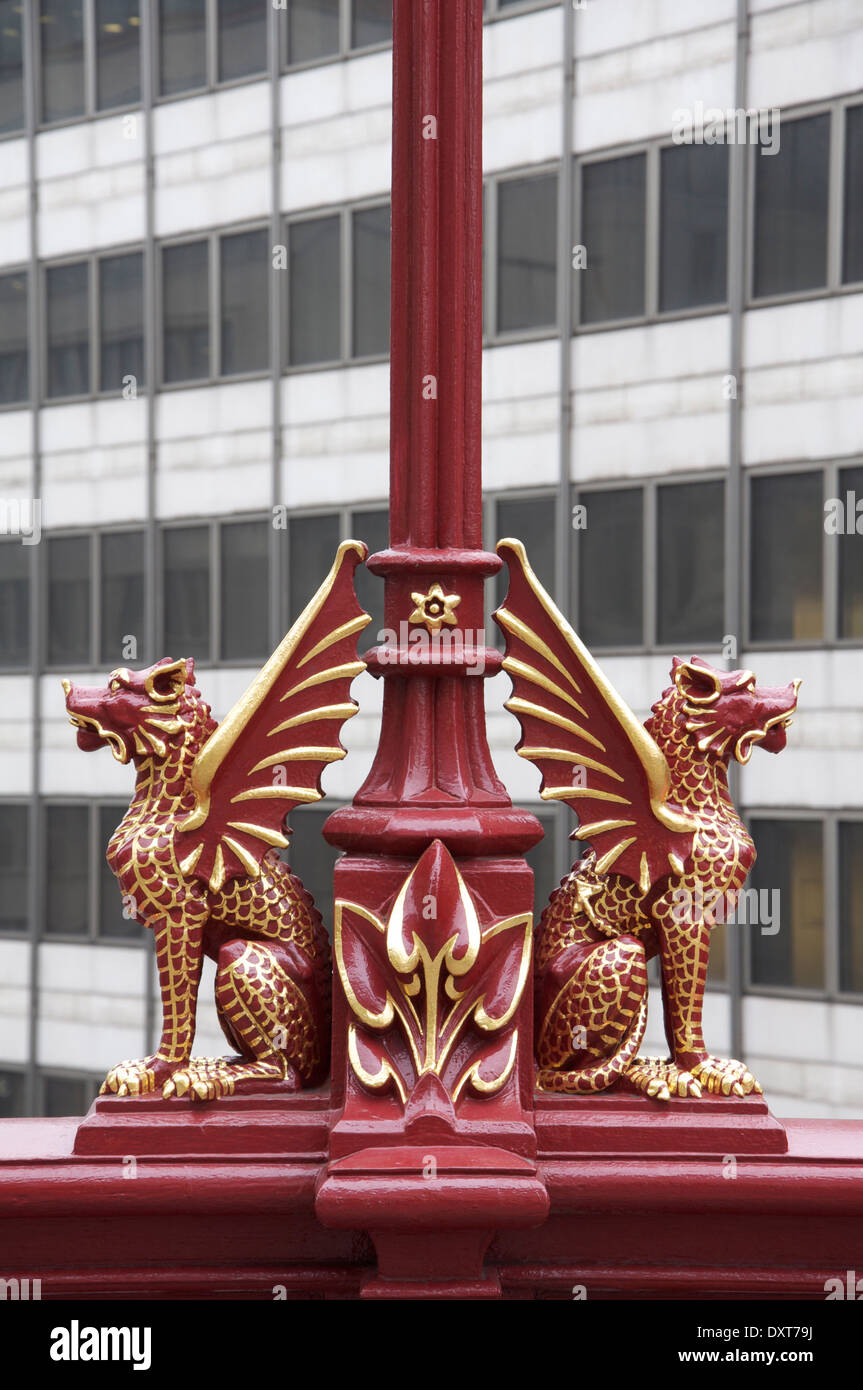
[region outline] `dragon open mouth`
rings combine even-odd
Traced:
[[[106,729],[93,717],[77,713],[68,712],[69,723],[78,730],[77,741],[79,748],[85,751],[94,751],[104,743],[108,744],[115,759],[124,764],[129,761],[130,753],[125,741],[120,734]]]
[[[760,743],[767,752],[778,752],[785,748],[787,737],[787,730],[793,722],[793,713],[796,708],[796,700],[791,710],[774,716],[767,720],[763,728],[746,731],[738,740],[735,749],[735,757],[739,763],[746,764],[751,757],[754,747]]]

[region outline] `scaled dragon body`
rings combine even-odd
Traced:
[[[166,659],[145,670],[117,669],[105,688],[83,688],[64,681],[67,709],[84,751],[109,745],[118,762],[134,762],[137,774],[133,803],[108,843],[107,860],[119,882],[128,914],[154,930],[163,1009],[161,1040],[155,1054],[111,1069],[101,1090],[126,1095],[161,1090],[163,1095],[207,1099],[262,1085],[312,1086],[326,1078],[329,1061],[331,959],[327,933],[312,900],[276,852],[288,844],[283,823],[292,806],[321,799],[320,778],[325,765],[344,756],[338,732],[357,707],[349,698],[350,683],[365,667],[356,652],[357,635],[369,620],[354,598],[352,572],[366,550],[354,541],[343,544],[330,575],[286,638],[220,726],[194,684],[193,661]],[[199,982],[204,955],[216,961],[215,998],[220,1025],[237,1055],[230,1058],[191,1058]]]
[[[798,680],[781,689],[758,688],[750,670],[718,671],[701,659],[673,660],[672,681],[644,727],[619,696],[535,578],[520,542],[506,540],[497,547],[510,564],[510,591],[496,617],[507,638],[506,668],[515,688],[507,707],[518,716],[524,734],[517,750],[541,770],[543,799],[567,801],[581,820],[575,835],[592,845],[552,896],[537,928],[535,969],[538,1084],[545,1090],[592,1094],[615,1084],[663,1099],[712,1093],[744,1095],[761,1089],[743,1062],[715,1058],[707,1051],[701,1027],[711,930],[742,887],[755,858],[754,846],[728,794],[727,771],[731,758],[747,763],[755,744],[775,753],[782,749],[797,700]],[[640,1058],[647,1014],[647,961],[658,954],[669,1059]]]

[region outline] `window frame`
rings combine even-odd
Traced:
[[[0,265],[0,279],[23,274],[26,281],[27,319],[27,341],[26,346],[28,387],[27,396],[13,402],[0,403],[0,414],[12,411],[22,411],[31,409],[34,401],[34,389],[33,374],[34,356],[30,339],[33,307],[32,302],[33,288],[29,262]],[[37,295],[40,290],[37,284]]]
[[[139,45],[138,66],[140,95],[138,101],[117,106],[101,107],[97,106],[98,84],[96,0],[83,0],[83,109],[78,115],[49,121],[43,120],[43,73],[41,35],[41,5],[35,0],[30,31],[34,41],[29,45],[34,70],[30,78],[34,85],[36,122],[36,132],[54,130],[86,121],[140,111],[144,105],[145,64],[143,60],[143,51],[146,35],[147,21],[143,20],[139,27]],[[27,68],[27,49],[25,46],[25,86],[28,79]]]
[[[289,57],[288,42],[287,9],[279,11],[278,51],[279,70],[281,74],[290,74],[338,62],[344,62],[350,59],[385,52],[392,49],[392,40],[354,47],[351,42],[353,22],[353,0],[339,0],[339,37],[338,50],[320,57],[291,62]]]
[[[102,671],[106,665],[101,659],[102,625],[102,538],[107,535],[144,535],[144,564],[142,576],[144,591],[143,621],[146,632],[148,613],[148,603],[152,602],[151,595],[152,578],[148,573],[148,552],[145,523],[118,522],[92,528],[72,527],[53,528],[43,533],[43,540],[84,538],[88,542],[90,648],[88,662],[74,669],[90,671]],[[53,663],[48,662],[49,583],[46,563],[39,618],[40,656],[38,667],[40,674],[66,673],[71,665],[67,662]],[[8,674],[34,669],[32,661],[28,668],[8,668]],[[0,666],[0,671],[6,672],[7,668]]]
[[[133,242],[38,261],[38,288],[39,302],[37,309],[40,334],[38,369],[40,386],[39,406],[45,408],[76,402],[116,399],[123,399],[123,386],[110,390],[95,389],[101,378],[101,284],[100,263],[104,260],[114,260],[126,255],[142,255],[142,328],[143,360],[147,360],[147,334],[150,329],[147,310],[146,245],[141,242]],[[83,393],[48,395],[49,344],[48,337],[48,272],[53,269],[86,263],[88,274],[88,354],[89,390]],[[148,393],[148,384],[139,382],[135,399],[140,399]],[[4,410],[24,407],[22,405],[0,407]],[[34,400],[31,381],[30,402]]]
[[[558,202],[561,196],[560,159],[552,159],[535,164],[517,166],[486,174],[483,184],[483,212],[485,247],[483,274],[483,348],[487,347],[560,338],[560,267],[557,261],[557,239],[555,235],[555,271],[556,275],[555,314],[554,324],[529,328],[506,330],[498,330],[499,214],[498,191],[500,184],[553,175],[556,180]]]
[[[271,69],[271,26],[268,6],[266,13],[265,66],[259,71],[239,77],[221,80],[218,73],[219,53],[218,0],[205,0],[205,84],[165,94],[161,89],[162,76],[160,62],[161,40],[161,20],[159,0],[148,0],[151,6],[149,27],[150,35],[149,65],[152,83],[151,101],[154,107],[204,94],[243,86],[256,82],[269,82]]]
[[[12,793],[0,795],[0,808],[17,807],[24,816],[27,842],[27,854],[25,866],[25,878],[28,890],[25,897],[25,927],[21,930],[0,929],[0,943],[7,941],[22,941],[31,939],[33,926],[32,913],[32,896],[29,889],[34,869],[34,848],[32,841],[31,799]],[[8,1067],[5,1062],[0,1065],[0,1070],[4,1070]]]
[[[823,528],[823,505],[829,496],[838,495],[828,491],[828,465],[823,461],[805,461],[744,466],[741,504],[743,572],[740,577],[743,624],[742,644],[747,652],[819,650],[839,645],[851,647],[862,645],[863,639],[844,639],[840,642],[836,639],[838,599],[838,547],[834,547],[835,555],[832,569],[836,580],[831,586],[831,567],[828,561],[827,535]],[[796,641],[792,638],[771,640],[752,638],[752,565],[754,536],[753,493],[752,482],[760,478],[780,477],[813,473],[820,473],[822,484],[822,521],[821,544],[822,580],[821,598],[823,621],[821,638]]]
[[[281,232],[286,252],[286,266],[283,291],[279,298],[282,350],[281,375],[291,375],[336,370],[340,368],[389,362],[390,352],[353,356],[352,351],[354,336],[354,284],[353,273],[354,245],[353,218],[357,212],[391,207],[391,196],[378,194],[342,204],[318,206],[284,214],[281,219]],[[341,284],[339,329],[340,341],[340,357],[322,362],[294,364],[290,362],[290,229],[293,225],[335,216],[339,218]],[[339,508],[324,509],[332,512]]]
[[[146,929],[141,923],[137,934],[126,937],[112,937],[100,934],[99,929],[101,901],[100,892],[101,857],[106,847],[100,843],[99,828],[99,809],[107,805],[116,806],[122,819],[129,807],[129,798],[120,799],[109,796],[89,797],[85,795],[44,793],[38,797],[40,876],[45,883],[49,871],[47,822],[49,807],[82,807],[86,811],[88,844],[87,859],[87,910],[88,930],[82,934],[47,932],[47,903],[43,895],[36,939],[41,944],[64,944],[95,945],[140,950],[147,944]],[[116,891],[120,894],[119,883]]]
[[[271,379],[273,372],[272,361],[262,368],[221,375],[222,306],[221,283],[221,239],[249,232],[270,232],[270,220],[258,217],[241,222],[214,226],[154,241],[154,260],[156,319],[155,363],[158,393],[198,389],[237,382]],[[208,373],[204,376],[168,382],[164,376],[164,339],[165,331],[163,253],[166,249],[205,242],[208,249],[208,283],[207,304],[208,326]],[[274,305],[272,294],[268,294],[269,313],[280,312],[278,304]],[[269,318],[266,349],[270,353]]]

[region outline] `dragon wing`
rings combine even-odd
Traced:
[[[691,853],[696,822],[669,802],[671,779],[666,758],[652,737],[615,690],[538,581],[521,542],[507,538],[496,547],[509,566],[510,586],[504,605],[493,614],[506,635],[506,655],[503,665],[513,681],[513,694],[505,707],[518,717],[523,734],[516,751],[534,763],[542,775],[541,797],[546,800],[565,800],[581,821],[574,838],[589,840],[596,852],[598,872],[613,871],[630,877],[645,892],[670,871],[681,873]]]
[[[183,874],[201,879],[216,893],[230,879],[240,876],[258,877],[263,856],[273,847],[286,847],[283,823],[293,806],[322,799],[321,778],[325,766],[346,756],[339,737],[343,723],[359,709],[350,698],[350,684],[366,667],[357,654],[357,635],[372,620],[358,605],[354,590],[354,570],[367,553],[363,543],[348,540],[340,545],[330,574],[255,679],[201,749],[192,767],[191,782],[197,805],[179,827],[174,844]]]

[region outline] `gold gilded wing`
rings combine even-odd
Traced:
[[[534,763],[542,775],[541,798],[566,801],[580,818],[575,838],[589,841],[597,854],[597,869],[627,875],[647,894],[654,883],[670,872],[680,873],[691,853],[696,821],[670,803],[671,776],[664,753],[608,680],[540,584],[519,541],[506,538],[496,548],[509,566],[510,584],[504,605],[493,615],[506,636],[506,655],[503,665],[513,682],[513,694],[505,707],[517,716],[523,733],[516,751]]]
[[[228,880],[240,876],[259,877],[261,860],[271,847],[285,847],[284,820],[294,806],[322,799],[321,778],[325,766],[346,756],[339,737],[342,726],[359,708],[350,697],[351,681],[366,668],[357,653],[358,634],[372,620],[359,606],[354,590],[354,570],[367,554],[362,542],[342,542],[328,577],[252,683],[200,750],[190,773],[197,806],[176,831],[175,848],[184,875],[197,877],[218,892]]]

